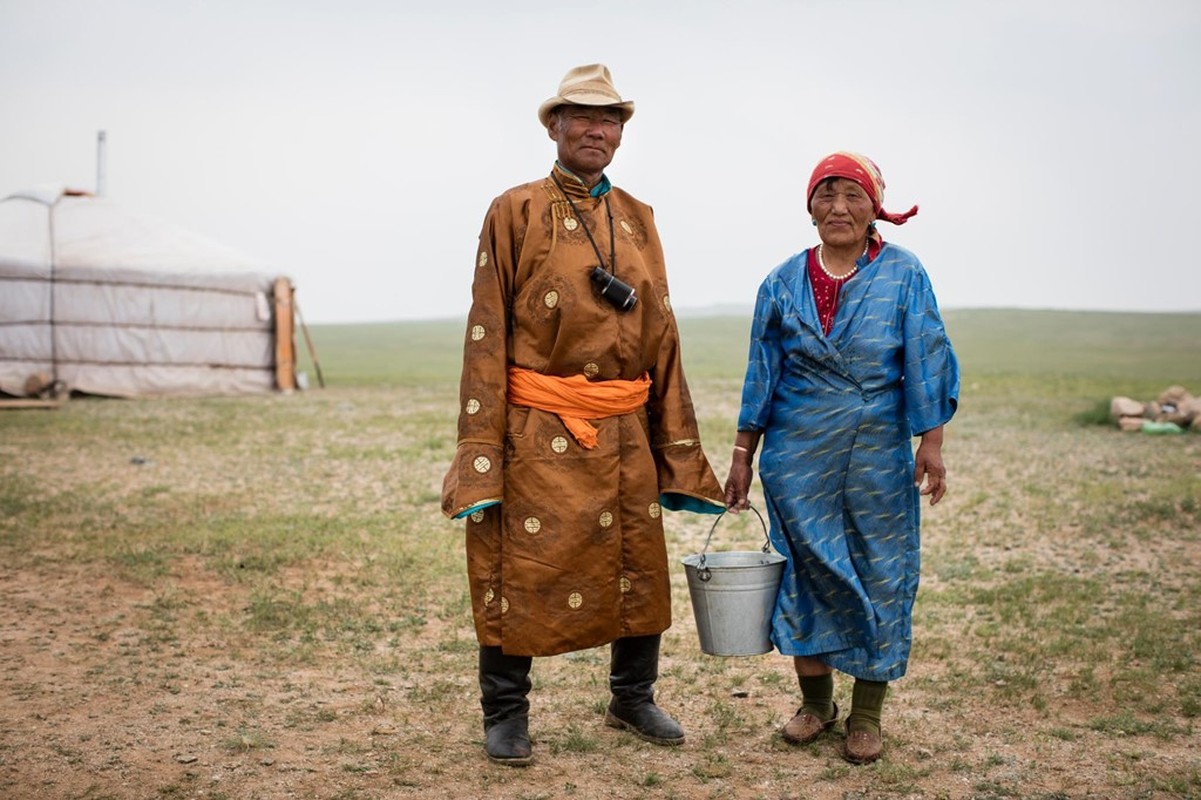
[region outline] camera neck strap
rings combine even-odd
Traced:
[[[588,226],[558,177],[552,172],[551,176],[571,208],[574,214],[579,220],[589,241],[597,256],[601,267],[605,266],[605,259]],[[610,248],[609,271],[611,275],[615,275],[615,233],[612,214],[608,196],[606,195],[602,197],[605,206],[610,234]]]

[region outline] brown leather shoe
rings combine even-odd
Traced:
[[[871,763],[880,758],[882,750],[882,737],[878,731],[868,730],[848,731],[843,750],[844,759],[850,763],[859,765]]]
[[[781,735],[787,742],[798,745],[808,744],[814,741],[823,733],[835,725],[839,714],[837,704],[834,704],[833,713],[830,719],[823,720],[801,707],[796,714],[781,730]]]

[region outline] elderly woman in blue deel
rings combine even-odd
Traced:
[[[942,453],[943,427],[956,411],[960,371],[925,270],[914,254],[881,238],[875,221],[904,224],[918,209],[892,215],[882,209],[884,183],[877,165],[859,154],[840,152],[821,160],[809,181],[807,203],[821,243],[790,258],[767,275],[758,293],[732,464],[725,488],[728,509],[747,509],[753,457],[760,442],[759,465],[774,547],[788,559],[772,618],[772,641],[781,654],[793,657],[803,703],[781,734],[795,745],[813,742],[838,722],[840,712],[834,701],[834,669],[855,678],[842,755],[852,763],[870,763],[882,754],[881,714],[888,683],[905,674],[911,645],[912,609],[919,582],[921,495],[937,504],[947,489]],[[912,437],[921,437],[914,453]]]

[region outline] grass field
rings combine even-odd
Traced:
[[[870,767],[851,768],[838,757],[835,736],[796,750],[774,734],[799,703],[789,662],[775,655],[728,660],[700,655],[682,567],[672,575],[676,623],[666,636],[658,699],[685,724],[690,742],[679,749],[654,748],[602,726],[608,654],[599,649],[536,661],[532,725],[538,762],[526,771],[491,766],[482,755],[473,640],[459,526],[439,514],[440,480],[454,450],[461,322],[312,327],[326,387],[288,396],[130,401],[75,399],[57,411],[0,411],[0,796],[7,798],[618,798],[1201,798],[1201,663],[1201,436],[1125,434],[1094,421],[1114,394],[1149,400],[1174,383],[1201,394],[1201,316],[974,310],[944,315],[964,368],[961,406],[944,445],[951,494],[923,519],[923,569],[910,674],[894,686],[885,711],[886,757]],[[748,321],[738,316],[682,319],[685,361],[707,451],[723,480],[737,412]],[[668,516],[671,563],[700,548],[709,524],[688,514]],[[722,522],[722,546],[748,545],[759,536],[751,516]],[[840,706],[849,698],[849,682],[839,682]]]

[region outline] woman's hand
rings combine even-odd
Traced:
[[[930,506],[937,504],[947,492],[946,471],[941,454],[943,427],[941,426],[921,434],[921,440],[915,454],[915,466],[914,485],[919,487],[921,496],[930,495]]]
[[[740,431],[736,433],[730,469],[725,485],[725,500],[728,511],[736,514],[750,507],[748,495],[753,475],[753,460],[761,434],[756,431]]]
[[[736,450],[725,485],[725,500],[728,511],[736,514],[743,510],[749,508],[748,494],[753,475],[753,470],[750,457],[743,453]]]
[[[761,435],[759,431],[738,431],[735,438],[730,470],[725,483],[725,499],[727,510],[736,514],[750,507],[748,495],[753,475],[753,460]]]

